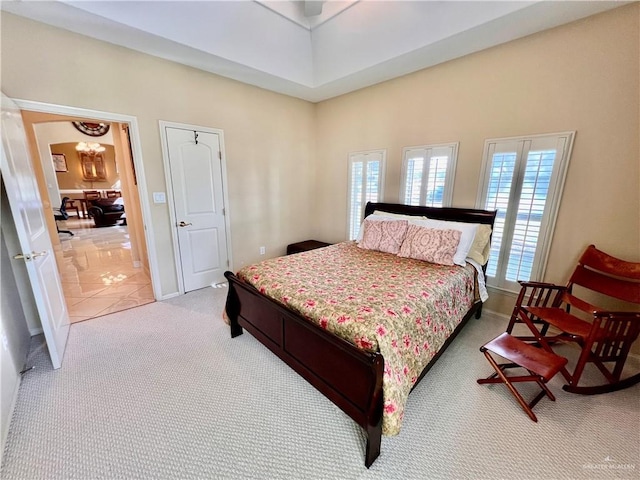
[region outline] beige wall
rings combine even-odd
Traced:
[[[346,239],[347,152],[387,148],[385,201],[398,201],[402,146],[459,141],[460,147],[453,201],[455,206],[475,206],[484,140],[488,138],[573,130],[577,133],[547,270],[547,280],[564,282],[582,249],[590,243],[627,259],[640,259],[639,76],[639,6],[634,4],[478,53],[315,105],[2,13],[2,90],[11,97],[134,115],[139,121],[148,194],[165,190],[158,119],[224,129],[227,160],[234,268],[259,259],[258,246],[267,245],[267,257],[283,253],[286,243],[312,237],[336,242]],[[159,258],[173,256],[167,207],[150,202]],[[177,284],[171,262],[161,262],[162,293],[175,292]],[[508,313],[513,301],[494,294],[488,307]]]
[[[321,103],[317,109],[318,161],[315,218],[315,234],[322,240],[337,241],[346,239],[347,152],[387,148],[385,201],[399,201],[402,146],[460,141],[453,197],[453,206],[475,207],[485,139],[575,130],[576,136],[546,273],[547,280],[565,283],[582,250],[591,243],[612,254],[631,260],[640,260],[639,77],[639,7],[634,4],[481,52]],[[494,293],[487,308],[509,313],[514,300]]]
[[[173,254],[167,204],[152,204],[152,192],[166,192],[158,120],[187,123],[224,130],[234,268],[259,259],[259,246],[266,246],[268,257],[284,253],[286,244],[307,238],[311,229],[312,181],[314,177],[315,119],[313,104],[271,92],[31,21],[3,12],[1,17],[2,89],[9,97],[118,113],[138,117],[148,201],[151,205],[152,227],[155,234],[155,249],[159,258],[161,294],[168,295],[177,291],[176,271],[172,261]]]

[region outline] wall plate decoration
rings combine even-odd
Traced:
[[[72,123],[75,128],[79,131],[85,134],[93,137],[97,137],[105,135],[110,129],[110,124],[85,122],[73,121]]]

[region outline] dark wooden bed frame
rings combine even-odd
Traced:
[[[229,282],[229,289],[226,305],[226,312],[230,322],[231,337],[240,336],[245,329],[286,363],[362,427],[366,433],[365,466],[370,467],[380,453],[382,430],[383,400],[382,385],[384,361],[382,354],[362,351],[354,345],[328,332],[262,294],[252,286],[240,280],[230,271],[224,273]],[[375,210],[408,215],[425,216],[434,219],[493,225],[496,212],[472,209],[424,207],[382,203],[367,203],[365,210],[365,218]],[[480,317],[482,302],[477,302],[470,309],[439,351],[425,368],[416,383],[420,381],[461,329],[472,316]]]

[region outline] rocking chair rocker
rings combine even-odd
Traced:
[[[521,340],[534,342],[549,352],[553,352],[551,345],[560,342],[571,342],[578,345],[581,350],[572,374],[564,366],[560,371],[568,383],[562,387],[567,392],[585,394],[596,394],[610,392],[629,387],[640,382],[640,373],[621,380],[621,375],[631,347],[640,334],[640,311],[613,311],[598,307],[577,296],[576,287],[582,292],[593,294],[640,305],[640,263],[627,262],[611,256],[590,245],[583,254],[567,285],[561,286],[538,282],[520,282],[521,288],[506,332],[511,334],[516,323],[525,323],[533,335],[528,337],[518,336]],[[604,376],[607,382],[597,386],[578,386],[587,363],[593,363]],[[555,327],[560,333],[550,334],[549,326]]]

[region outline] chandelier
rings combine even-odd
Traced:
[[[105,151],[105,147],[98,143],[90,142],[79,142],[75,148],[79,152],[83,152],[87,153],[92,154],[100,153]]]

